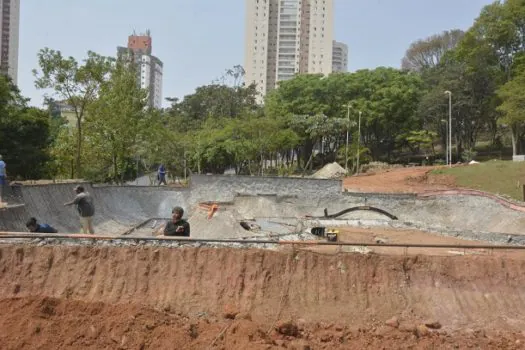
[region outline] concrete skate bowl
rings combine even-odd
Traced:
[[[4,349],[40,348],[89,349],[111,348],[148,349],[171,348],[202,349],[243,349],[314,348],[346,349],[409,348],[518,348],[524,339],[521,331],[525,325],[524,306],[525,261],[498,257],[401,257],[351,254],[325,255],[301,251],[285,253],[261,250],[198,248],[51,246],[43,247],[12,245],[0,245],[0,306],[4,312],[0,313],[0,340]]]
[[[255,222],[258,226],[275,227],[275,221],[280,223],[278,228],[268,230],[275,234],[288,233],[303,229],[307,217],[324,218],[326,209],[330,215],[352,208],[376,208],[384,213],[367,210],[351,211],[337,217],[332,224],[366,226],[406,226],[439,233],[500,242],[506,241],[511,234],[514,242],[521,241],[521,235],[525,230],[525,213],[504,205],[494,198],[465,194],[441,196],[435,193],[432,197],[421,198],[415,195],[400,195],[369,193],[342,193],[342,181],[293,178],[234,176],[198,176],[192,176],[190,189],[174,189],[159,187],[125,186],[103,186],[84,184],[86,188],[94,197],[96,204],[95,228],[98,233],[111,235],[127,233],[138,236],[149,235],[170,217],[172,207],[178,205],[184,207],[192,228],[192,236],[199,238],[235,238],[264,235],[267,230],[258,233],[248,232],[239,225],[243,221]],[[63,203],[73,198],[72,184],[54,184],[16,187],[12,190],[11,207],[0,211],[0,231],[26,231],[25,222],[31,216],[56,227],[60,232],[79,232],[78,217],[73,207],[63,208]],[[218,203],[219,210],[210,218],[207,211],[201,207],[202,203]],[[385,216],[384,212],[392,216]]]

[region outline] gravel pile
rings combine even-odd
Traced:
[[[319,179],[334,179],[342,177],[346,175],[346,172],[344,168],[340,166],[337,162],[332,162],[334,163],[329,163],[327,164],[321,169],[312,175],[312,178]]]

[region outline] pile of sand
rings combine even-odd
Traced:
[[[344,168],[340,166],[337,162],[332,162],[334,163],[329,163],[327,164],[321,169],[312,175],[312,178],[321,179],[331,179],[343,177],[347,174]]]

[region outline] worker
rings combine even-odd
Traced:
[[[165,224],[162,231],[165,236],[177,236],[190,237],[190,223],[183,219],[182,218],[184,214],[184,209],[178,206],[173,208],[172,213],[172,219]]]
[[[95,213],[95,208],[92,196],[87,192],[85,192],[84,187],[78,184],[74,189],[76,196],[73,200],[64,204],[64,206],[69,206],[75,204],[80,217],[81,226],[84,234],[94,234],[95,232],[93,226],[93,217]]]
[[[51,226],[47,224],[38,224],[37,219],[33,217],[32,217],[26,222],[26,226],[30,232],[35,233],[57,233],[58,231],[54,228]]]

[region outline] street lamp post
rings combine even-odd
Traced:
[[[356,164],[357,166],[356,170],[356,174],[359,174],[359,169],[360,151],[360,129],[362,112],[360,111],[359,112],[358,125],[358,129],[357,148],[357,160]]]
[[[445,125],[446,137],[445,147],[446,149],[446,165],[450,164],[449,163],[449,151],[448,144],[449,140],[448,136],[448,122],[446,119],[442,119],[441,122]]]
[[[348,153],[349,135],[350,117],[350,109],[351,105],[349,103],[347,106],[347,122],[348,120],[346,131],[346,137],[345,156],[345,170],[348,175]]]
[[[452,98],[452,94],[449,90],[445,91],[445,94],[447,94],[449,98],[449,121],[448,125],[449,129],[449,133],[448,142],[449,142],[448,146],[449,158],[448,156],[449,162],[449,167],[453,166],[452,165]]]

